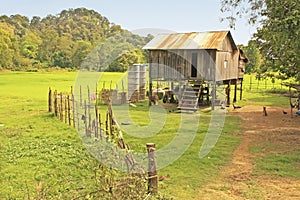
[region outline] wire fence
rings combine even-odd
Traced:
[[[157,171],[152,169],[156,169],[156,161],[152,162],[155,158],[153,150],[150,152],[147,144],[148,154],[149,169],[144,169],[143,165],[139,161],[135,160],[135,157],[131,150],[129,145],[125,143],[121,129],[114,117],[111,104],[113,99],[120,97],[120,102],[126,102],[122,91],[120,96],[116,94],[115,90],[102,88],[102,90],[90,92],[89,87],[87,87],[86,97],[84,97],[81,86],[79,95],[75,96],[71,87],[71,93],[64,93],[49,89],[48,104],[48,111],[52,113],[63,122],[75,128],[78,132],[80,136],[88,146],[87,147],[96,158],[103,160],[111,166],[118,165],[124,166],[124,168],[127,173],[122,175],[122,178],[111,177],[112,181],[103,180],[99,182],[109,183],[109,185],[105,184],[100,184],[96,192],[91,192],[95,197],[99,198],[104,191],[109,191],[110,197],[111,198],[121,197],[126,191],[130,191],[129,196],[136,196],[140,195],[139,198],[143,198],[148,192],[157,193],[158,184],[157,183]],[[104,107],[107,108],[105,114],[99,112],[99,106],[104,104],[108,104]],[[134,185],[136,189],[135,191],[129,190],[127,186]],[[151,172],[145,173],[151,168]],[[80,194],[78,197],[82,197]]]
[[[258,79],[252,76],[250,76],[243,80],[243,89],[256,92],[255,91],[259,92],[260,91],[288,91],[289,89],[289,88],[285,83],[283,80],[273,79],[275,78],[263,79]]]

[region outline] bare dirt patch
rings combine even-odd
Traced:
[[[256,169],[257,161],[264,156],[270,154],[285,154],[293,152],[299,152],[300,146],[300,116],[291,115],[290,110],[277,107],[267,107],[268,116],[264,116],[263,110],[263,106],[246,106],[239,109],[229,110],[229,114],[240,116],[243,120],[242,125],[244,130],[241,134],[241,143],[234,152],[231,163],[222,169],[218,178],[199,190],[199,199],[274,199],[300,199],[300,179],[283,176],[278,176],[268,175],[261,172],[257,174]],[[283,110],[289,113],[283,114]],[[260,148],[258,150],[252,147]]]

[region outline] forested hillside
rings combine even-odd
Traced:
[[[145,62],[145,56],[140,48],[149,41],[152,36],[145,37],[141,37],[121,28],[122,27],[111,22],[105,17],[93,10],[89,10],[84,8],[62,10],[58,15],[49,15],[44,18],[36,16],[31,19],[25,16],[18,15],[6,16],[0,16],[0,69],[16,70],[35,71],[43,69],[56,68],[78,69],[83,67],[99,71],[105,70],[108,71],[126,71],[128,65],[139,62]]]

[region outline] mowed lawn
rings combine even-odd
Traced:
[[[47,112],[48,87],[62,91],[70,91],[70,86],[74,85],[77,76],[77,72],[30,73],[18,72],[0,73],[0,124],[4,124],[0,128],[0,199],[36,198],[37,192],[41,186],[52,198],[63,197],[68,197],[69,192],[81,187],[88,187],[94,174],[94,168],[98,163],[87,151],[81,141],[75,129],[64,124],[55,118],[53,114]],[[230,160],[231,154],[241,140],[238,136],[240,119],[232,116],[226,116],[225,127],[216,145],[208,155],[200,159],[199,154],[201,146],[206,135],[207,129],[211,120],[211,113],[208,109],[189,116],[200,117],[200,121],[194,140],[181,157],[159,171],[159,176],[164,176],[168,174],[172,177],[159,183],[161,196],[172,197],[176,199],[192,199],[196,197],[201,186],[218,176],[219,170]],[[176,135],[181,118],[180,114],[167,110],[166,122],[158,133],[148,138],[137,138],[125,134],[125,138],[134,151],[144,151],[145,144],[149,142],[156,142],[158,150],[171,142]],[[141,126],[145,126],[151,121],[148,114],[149,110],[147,103],[139,103],[136,109],[130,109],[132,119]],[[123,74],[117,73],[105,73],[101,80],[116,82]]]

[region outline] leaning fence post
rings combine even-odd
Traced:
[[[52,100],[52,92],[51,88],[49,88],[48,101],[48,111],[51,112],[52,112],[53,105],[51,104],[53,103]]]
[[[148,155],[148,193],[151,193],[156,194],[158,191],[158,183],[157,170],[155,154],[155,149],[156,151],[155,144],[153,143],[148,143],[146,144]]]

